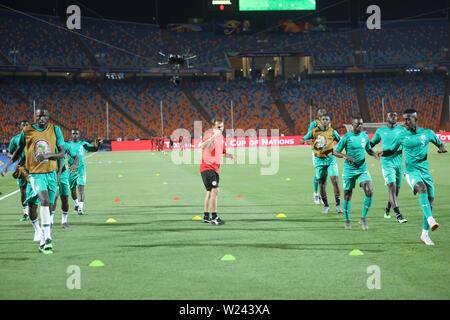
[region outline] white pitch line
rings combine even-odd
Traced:
[[[0,200],[2,200],[8,198],[8,197],[13,195],[21,191],[19,190],[21,189],[17,189],[17,190],[0,198]]]
[[[0,197],[0,201],[5,199],[21,191],[20,190],[20,189],[15,190],[17,191],[13,191],[13,192],[2,197]],[[85,159],[89,158],[97,153],[93,152],[95,153],[88,155]]]

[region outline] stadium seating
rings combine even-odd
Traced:
[[[281,92],[281,97],[285,104],[292,118],[295,122],[297,132],[306,134],[310,121],[310,109],[312,101],[312,119],[315,119],[317,107],[325,107],[328,111],[331,117],[332,125],[335,128],[340,128],[344,123],[348,123],[349,119],[354,115],[359,115],[359,108],[357,100],[356,91],[353,80],[346,78],[323,78],[325,79],[304,80],[299,83],[287,82],[280,82],[279,85]]]
[[[287,126],[281,118],[278,110],[272,98],[265,85],[247,81],[222,82],[208,81],[196,81],[189,84],[195,96],[210,115],[223,117],[225,120],[225,128],[231,128],[231,101],[233,101],[233,123],[235,129],[241,129],[245,131],[249,129],[266,129],[269,136],[270,134],[270,128],[277,129],[282,133],[287,134],[288,132]]]
[[[404,76],[396,76],[372,78],[366,79],[366,91],[370,114],[372,122],[381,122],[383,118],[382,109],[382,98],[384,98],[385,113],[391,109],[398,112],[411,108],[417,109],[419,117],[419,125],[423,127],[435,129],[438,128],[441,114],[444,95],[445,79],[445,75],[425,75],[411,74]]]
[[[366,63],[375,64],[415,64],[419,62],[425,62],[427,63],[443,61],[447,53],[444,50],[447,46],[448,41],[447,20],[426,20],[412,22],[408,21],[404,22],[391,22],[389,21],[383,22],[381,30],[368,30],[365,24],[360,27],[362,47],[367,52]]]
[[[0,50],[11,62],[19,65],[36,66],[70,66],[85,67],[89,65],[88,59],[85,54],[69,33],[60,22],[58,18],[45,16],[34,15],[31,17],[3,11],[0,11]],[[16,54],[11,53],[15,50],[19,52]]]

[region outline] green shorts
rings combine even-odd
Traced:
[[[343,186],[344,190],[351,190],[355,188],[355,185],[356,181],[360,184],[365,181],[372,181],[372,179],[365,163],[359,168],[353,168],[355,167],[349,168],[345,166],[344,167],[344,171],[342,176],[343,180]]]
[[[39,192],[44,191],[48,191],[51,205],[54,204],[57,187],[57,173],[55,170],[54,172],[46,173],[34,174],[30,173],[29,176],[30,183],[27,186],[27,198],[24,203],[24,204],[28,203],[39,204],[39,200],[38,196]]]
[[[17,179],[17,183],[19,188],[21,188],[27,186],[27,182],[28,184],[27,180],[25,180]]]
[[[62,196],[68,196],[70,195],[69,178],[69,174],[68,170],[66,170],[61,173],[59,188],[59,195]]]
[[[337,164],[335,157],[332,155],[329,157],[324,158],[316,157],[315,156],[314,164],[315,162],[316,175],[317,179],[322,179],[327,177],[327,175],[330,176],[338,176],[339,172]]]
[[[393,161],[385,159],[381,159],[383,178],[384,176],[385,185],[395,182],[398,188],[402,187],[401,186],[403,173],[403,165],[402,161]]]
[[[74,173],[70,172],[69,177],[69,181],[70,189],[72,189],[78,186],[79,185],[86,185],[86,170],[84,166],[80,167],[78,167],[76,172]]]
[[[429,197],[434,198],[435,194],[434,189],[434,185],[432,177],[430,173],[430,172],[415,170],[411,171],[405,172],[405,178],[410,187],[412,188],[414,195],[417,193],[414,188],[415,186],[418,182],[422,182],[426,185]]]

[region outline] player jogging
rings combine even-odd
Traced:
[[[338,177],[339,172],[336,160],[333,154],[334,141],[339,142],[340,138],[339,134],[329,126],[330,122],[330,118],[327,114],[320,117],[321,124],[310,131],[300,142],[303,144],[306,140],[313,139],[314,155],[314,162],[316,173],[316,177],[319,183],[320,193],[321,198],[324,204],[324,210],[321,212],[325,214],[329,212],[329,208],[326,191],[326,177],[330,176],[334,189],[336,204],[336,209],[338,213],[343,213],[343,212],[340,206],[340,191]]]
[[[326,114],[327,112],[325,108],[319,108],[317,111],[317,119],[312,121],[309,126],[308,132],[310,132],[316,127],[321,125],[320,117]],[[315,204],[320,204],[321,201],[319,191],[319,184],[318,179],[316,175],[314,175],[314,179],[313,183],[314,189],[314,193],[313,195]],[[315,168],[315,162],[314,164],[315,158],[315,154],[314,145],[312,145],[312,161]]]
[[[61,226],[65,229],[71,229],[70,225],[68,224],[69,198],[70,193],[69,176],[69,169],[65,163],[66,156],[64,158],[59,160],[61,162],[62,170],[60,180],[56,194],[54,203],[51,207],[51,225],[53,225],[53,221],[58,198],[59,197],[61,198],[62,220]],[[79,162],[79,158],[67,144],[67,142],[64,143],[65,155],[69,155],[75,159],[73,163],[70,167],[70,173],[76,173],[77,167]]]
[[[234,156],[232,154],[226,153],[226,148],[224,138],[222,134],[224,127],[224,120],[221,118],[215,118],[211,121],[213,125],[212,129],[207,131],[202,143],[202,161],[200,167],[200,171],[204,185],[207,191],[204,202],[204,213],[203,222],[215,225],[222,225],[226,223],[217,216],[217,205],[219,189],[219,169],[221,161],[223,155],[234,160]],[[210,211],[212,215],[210,219]]]
[[[337,157],[345,159],[344,166],[343,175],[344,197],[343,206],[345,217],[345,229],[351,229],[350,213],[352,193],[355,186],[356,180],[364,191],[365,195],[363,206],[362,215],[360,221],[363,230],[368,230],[367,220],[367,216],[373,201],[373,183],[365,161],[365,152],[379,160],[379,155],[374,152],[371,148],[369,138],[366,133],[362,132],[363,118],[356,117],[352,119],[352,130],[346,133],[339,142],[334,152]],[[344,149],[346,150],[346,154],[341,153]]]
[[[76,172],[70,172],[69,177],[69,181],[71,192],[72,198],[75,203],[75,209],[74,211],[81,215],[85,214],[83,210],[84,206],[85,198],[85,192],[84,190],[86,183],[87,178],[85,165],[84,158],[86,150],[94,152],[98,150],[101,146],[102,140],[97,141],[92,145],[85,141],[80,141],[80,131],[77,129],[72,129],[72,141],[66,142],[66,146],[70,148],[70,154],[68,151],[69,160],[68,162],[69,166],[72,166],[75,160],[71,155],[71,153],[78,155],[79,161]],[[77,191],[77,186],[80,197],[78,200]]]
[[[402,146],[399,144],[397,150],[392,147],[397,144],[397,141],[401,135],[407,129],[397,124],[398,118],[397,112],[392,111],[387,112],[387,125],[377,129],[377,130],[371,141],[372,148],[381,141],[382,143],[383,150],[394,150],[393,154],[389,156],[385,156],[381,157],[382,171],[385,183],[388,186],[389,198],[384,217],[387,218],[391,218],[390,214],[390,210],[392,206],[396,216],[398,223],[406,223],[407,221],[400,212],[398,204],[398,196],[401,185],[403,172],[403,167]]]
[[[429,230],[436,231],[439,226],[432,214],[432,206],[434,199],[434,185],[430,171],[427,158],[428,152],[428,146],[430,142],[439,148],[437,153],[446,153],[447,151],[444,145],[432,130],[422,128],[417,126],[417,112],[413,109],[409,109],[404,112],[403,117],[405,121],[406,131],[402,133],[396,144],[392,150],[385,150],[381,152],[382,156],[391,156],[401,143],[405,157],[405,178],[407,182],[412,189],[414,194],[419,193],[419,201],[423,214],[423,227],[420,241],[428,245],[434,245],[429,235]]]
[[[51,236],[50,215],[50,206],[54,201],[57,188],[62,168],[58,167],[57,160],[64,156],[64,138],[60,128],[48,122],[49,118],[49,112],[47,108],[43,107],[39,107],[36,111],[36,115],[37,123],[26,127],[22,131],[18,147],[6,167],[2,170],[1,174],[3,177],[8,170],[10,165],[17,160],[24,149],[26,154],[25,161],[25,167],[28,173],[30,182],[27,188],[27,198],[25,202],[29,204],[30,208],[30,212],[35,211],[38,203],[40,203],[40,212],[42,227],[42,236],[39,251],[48,254],[53,253],[53,245]],[[31,216],[33,225],[35,224],[37,219]]]
[[[29,206],[24,204],[26,199],[27,181],[26,179],[16,179],[20,190],[20,195],[21,205],[23,209],[23,216],[19,221],[25,221],[29,220]],[[19,133],[11,139],[8,148],[8,154],[9,158],[12,158],[14,152],[18,147],[20,139],[21,134]],[[22,170],[24,164],[25,158],[25,152],[23,151],[19,158],[19,162],[16,167],[16,171]],[[24,127],[28,126],[29,124],[28,120],[23,120],[20,122],[20,126],[21,132]]]

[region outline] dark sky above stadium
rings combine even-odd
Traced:
[[[53,15],[64,15],[65,8],[71,4],[78,4],[82,10],[82,15],[100,18],[148,23],[155,23],[162,24],[187,22],[188,18],[193,17],[202,18],[206,20],[230,18],[234,15],[239,19],[239,13],[213,12],[209,9],[208,0],[125,0],[121,1],[93,0],[0,0],[0,4],[22,11]],[[365,9],[368,5],[375,4],[380,5],[382,12],[382,19],[403,19],[413,17],[422,18],[445,17],[449,6],[450,0],[317,0],[317,15],[323,16],[329,21],[350,20],[351,16],[365,18]],[[246,13],[246,18],[257,17],[264,15],[275,15],[279,16],[285,14],[289,17],[297,17],[308,12],[282,13]]]

